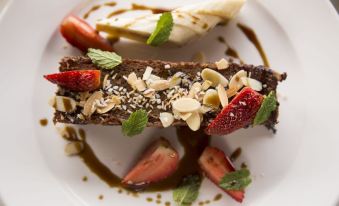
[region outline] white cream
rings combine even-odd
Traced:
[[[187,44],[186,43],[204,35],[211,29],[215,27],[219,23],[224,22],[234,17],[239,11],[246,0],[211,0],[205,2],[181,7],[172,11],[172,13],[174,24],[173,29],[168,41],[179,45]],[[151,14],[141,17],[134,17],[132,18],[124,17],[105,19],[98,21],[96,25],[97,30],[105,32],[115,36],[119,36],[139,41],[145,42],[155,29],[157,22],[161,15],[162,14]]]

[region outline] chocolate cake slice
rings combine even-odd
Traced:
[[[286,73],[281,74],[263,66],[257,66],[232,63],[228,63],[227,68],[219,69],[217,64],[213,63],[177,62],[169,62],[157,60],[144,60],[124,59],[120,65],[111,70],[107,70],[101,69],[101,86],[96,91],[86,92],[76,92],[60,87],[56,93],[57,96],[66,97],[66,103],[64,100],[64,108],[69,107],[73,105],[74,109],[55,111],[54,119],[54,123],[84,124],[119,125],[128,118],[131,113],[139,109],[147,111],[149,120],[148,127],[164,127],[159,118],[160,114],[164,112],[172,113],[172,104],[174,99],[189,95],[194,83],[206,87],[206,80],[203,79],[201,74],[204,69],[208,68],[219,73],[228,80],[230,80],[241,71],[245,71],[246,76],[258,81],[262,87],[258,92],[263,95],[267,95],[272,91],[276,90],[279,82],[286,79]],[[75,70],[100,70],[88,57],[78,56],[63,58],[60,63],[60,72]],[[206,110],[203,114],[203,119],[201,123],[201,127],[206,127],[217,115],[221,111],[221,107]],[[264,124],[268,128],[273,130],[278,118],[278,107]],[[157,80],[169,81],[171,85],[164,88],[159,84],[160,88],[153,89],[154,85],[149,90],[149,86],[155,82],[163,83]],[[177,117],[174,113],[174,120],[171,126],[184,126],[188,124],[182,118]],[[202,97],[198,97],[207,93],[206,88],[200,89],[199,93],[192,95],[202,102]],[[136,81],[135,76],[141,85],[131,85],[130,78]],[[229,100],[233,99],[229,86],[225,86],[229,96]],[[107,99],[111,99],[117,97],[119,100],[112,105]],[[91,108],[88,107],[88,102],[91,98]],[[97,98],[92,97],[100,93]],[[70,98],[73,102],[67,102]],[[84,111],[86,106],[87,102],[87,111]]]

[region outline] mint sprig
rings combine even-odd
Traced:
[[[127,136],[131,137],[135,135],[139,134],[143,131],[147,124],[148,120],[147,112],[144,110],[137,110],[130,115],[128,119],[122,122],[122,133]]]
[[[87,55],[95,65],[103,69],[112,69],[122,63],[122,57],[113,52],[104,51],[97,49],[90,48],[88,51]]]
[[[253,126],[261,124],[265,122],[270,116],[272,112],[276,110],[277,106],[277,101],[276,96],[274,91],[271,91],[268,96],[264,99],[258,112],[257,113],[253,122]]]
[[[244,168],[230,173],[228,173],[224,176],[219,184],[220,187],[226,190],[242,190],[246,187],[251,183],[250,173],[248,169]]]
[[[200,175],[191,175],[186,177],[185,177],[180,184],[173,192],[173,198],[175,202],[176,202],[178,206],[186,206],[190,205],[197,199],[199,192],[200,187],[202,180]]]
[[[171,32],[173,28],[174,23],[173,22],[173,18],[171,12],[164,12],[160,17],[160,18],[157,23],[156,28],[148,39],[147,42],[148,45],[157,46],[158,46],[164,43],[169,39]]]

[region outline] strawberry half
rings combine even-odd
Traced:
[[[95,30],[86,22],[78,17],[73,15],[68,15],[62,22],[60,26],[60,31],[63,36],[70,44],[84,52],[88,52],[86,51],[90,48],[93,48],[102,50],[107,51],[113,51],[113,48],[109,42],[98,34],[96,30]]]
[[[139,161],[137,163],[128,173],[123,179],[122,183],[129,187],[136,188],[141,188],[151,183],[159,182],[174,173],[178,166],[179,162],[179,156],[177,152],[170,144],[167,139],[161,138],[151,144],[146,150]]]
[[[56,84],[64,88],[74,91],[80,92],[91,91],[95,90],[100,87],[100,83],[101,71],[99,70],[75,70],[73,71],[69,71],[58,73],[48,75],[44,75],[44,78],[55,84]]]
[[[263,100],[263,96],[257,92],[250,88],[246,87],[247,88],[242,89],[240,93],[226,106],[208,126],[205,131],[209,135],[226,135],[231,133],[236,130],[247,126],[251,124],[257,113],[260,107]]]
[[[235,169],[233,165],[229,159],[224,153],[224,152],[214,147],[206,147],[199,159],[199,164],[202,170],[207,177],[214,183],[219,187],[219,184],[222,179],[225,175],[226,174],[235,171]],[[244,191],[228,190],[230,191],[224,190],[227,193],[234,199],[239,202],[242,202],[244,198]]]

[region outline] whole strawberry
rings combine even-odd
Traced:
[[[251,124],[257,113],[259,109],[264,98],[262,95],[250,88],[246,87],[247,88],[242,89],[240,93],[226,106],[208,126],[206,129],[206,133],[210,135],[225,135],[229,134],[238,129],[242,128]]]
[[[100,78],[101,74],[100,70],[78,70],[74,71],[69,71],[58,73],[48,75],[44,75],[44,78],[50,81],[51,82],[69,90],[79,92],[92,91],[98,89],[100,86]]]

